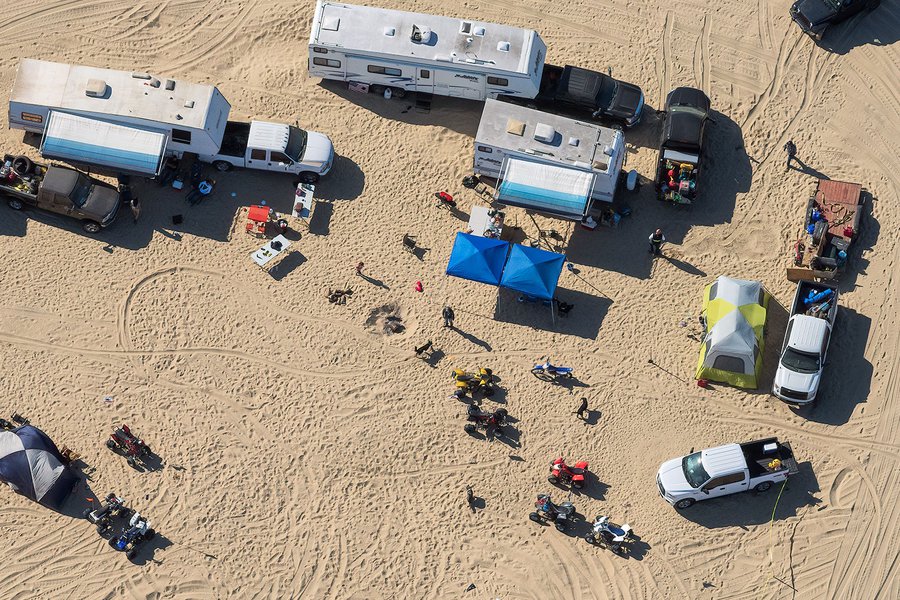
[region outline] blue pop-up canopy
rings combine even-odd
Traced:
[[[514,244],[510,252],[499,285],[544,300],[553,300],[558,281],[565,259],[564,255],[526,246]]]
[[[456,237],[446,271],[450,275],[495,286],[500,284],[501,276],[509,247],[509,243],[495,238],[488,238],[459,232]]]

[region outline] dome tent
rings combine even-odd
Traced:
[[[62,505],[77,481],[76,477],[65,464],[57,448],[47,435],[33,426],[26,425],[10,431],[0,432],[0,482],[6,483],[16,492],[52,509],[58,510]]]

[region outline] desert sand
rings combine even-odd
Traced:
[[[651,185],[627,199],[634,212],[616,228],[588,232],[562,221],[538,218],[578,270],[561,274],[559,296],[576,307],[554,327],[546,312],[506,294],[497,312],[495,289],[443,275],[453,238],[466,222],[434,206],[433,192],[448,190],[465,213],[483,200],[460,184],[469,171],[481,103],[436,98],[429,114],[417,113],[409,101],[359,94],[306,76],[306,45],[314,2],[26,0],[6,6],[0,22],[0,90],[10,90],[20,57],[130,69],[217,85],[233,106],[233,116],[297,122],[332,137],[339,157],[320,187],[309,232],[302,228],[291,265],[272,277],[248,260],[259,241],[233,228],[239,208],[264,200],[280,211],[290,209],[291,177],[242,171],[222,174],[213,200],[189,208],[178,191],[138,183],[144,213],[135,225],[128,214],[94,238],[61,217],[0,207],[0,334],[3,392],[0,416],[20,412],[56,440],[82,452],[89,477],[73,494],[73,502],[115,490],[152,521],[160,535],[134,565],[110,549],[89,524],[0,489],[0,598],[225,598],[743,599],[900,598],[900,368],[900,288],[897,284],[900,102],[900,9],[894,1],[834,32],[826,48],[817,46],[790,22],[787,2],[605,2],[499,0],[455,3],[385,1],[393,7],[511,24],[538,30],[549,46],[549,62],[605,69],[644,88],[649,106],[644,121],[628,134],[628,167],[652,178],[660,107],[668,90],[678,85],[698,86],[711,96],[716,122],[709,130],[705,193],[689,211],[655,202]],[[816,175],[863,183],[871,199],[841,292],[841,308],[820,401],[812,410],[794,411],[768,394],[793,288],[784,271]],[[704,286],[720,274],[762,281],[774,296],[760,391],[694,385],[696,319]],[[677,512],[659,497],[654,480],[659,463],[691,449],[771,435],[791,441],[802,469],[782,493],[731,496]],[[547,464],[559,456],[588,460],[598,479],[572,499],[581,514],[629,521],[641,539],[626,559],[527,520],[537,492],[548,491]],[[493,367],[504,390],[497,398],[515,419],[512,441],[476,439],[463,433],[465,405],[451,398],[450,369]],[[141,474],[102,446],[112,427],[125,421],[141,434],[163,460],[163,469]],[[548,356],[575,369],[580,384],[570,389],[538,381],[528,373],[532,362]],[[662,225],[668,259],[652,262],[645,247],[648,234]],[[4,152],[37,154],[19,132],[1,128]],[[784,173],[782,145],[794,139],[807,170]],[[440,351],[432,365],[415,358],[411,348],[430,339]],[[349,283],[355,292],[345,305],[328,304],[326,292]],[[378,324],[385,315],[401,316],[406,332],[387,336]],[[439,328],[443,303],[454,305],[459,332]],[[532,238],[538,231],[524,213],[512,208],[508,218]],[[587,425],[571,415],[583,395],[595,411]],[[402,252],[402,234],[417,235],[423,255]],[[484,501],[474,513],[465,503],[466,484]],[[369,281],[354,276],[361,260]]]

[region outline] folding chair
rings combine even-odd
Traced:
[[[403,249],[410,253],[414,253],[417,248],[416,237],[408,234],[404,234],[402,239]]]

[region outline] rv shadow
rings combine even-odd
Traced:
[[[830,425],[841,425],[848,422],[858,404],[867,402],[874,368],[865,355],[871,324],[870,318],[842,305],[839,309],[827,356],[825,370],[816,402],[811,407],[802,407],[794,409],[797,414],[808,420]]]
[[[322,80],[319,85],[326,90],[381,117],[413,125],[439,126],[475,138],[484,104],[479,101],[433,95],[430,111],[424,112],[417,110],[415,93],[408,93],[406,97],[386,99],[381,94],[356,92],[350,91],[346,82]]]
[[[699,502],[687,509],[678,511],[683,517],[706,528],[712,529],[737,526],[742,527],[765,524],[773,520],[783,520],[796,516],[799,510],[806,506],[815,506],[823,501],[815,495],[821,491],[810,461],[798,464],[799,473],[789,478],[779,499],[780,484],[775,485],[767,491],[762,493],[750,491]]]
[[[498,301],[494,314],[495,320],[529,327],[542,330],[555,331],[588,339],[596,339],[605,317],[612,303],[611,299],[597,296],[571,289],[557,288],[556,296],[559,300],[574,305],[567,317],[557,313],[555,325],[548,305],[541,302],[518,302],[521,293],[500,288]]]
[[[820,47],[835,54],[843,55],[855,48],[868,45],[877,46],[889,46],[900,40],[900,28],[897,23],[900,12],[900,5],[895,1],[890,1],[872,11],[865,11],[843,23],[830,27],[821,42],[814,42]]]

